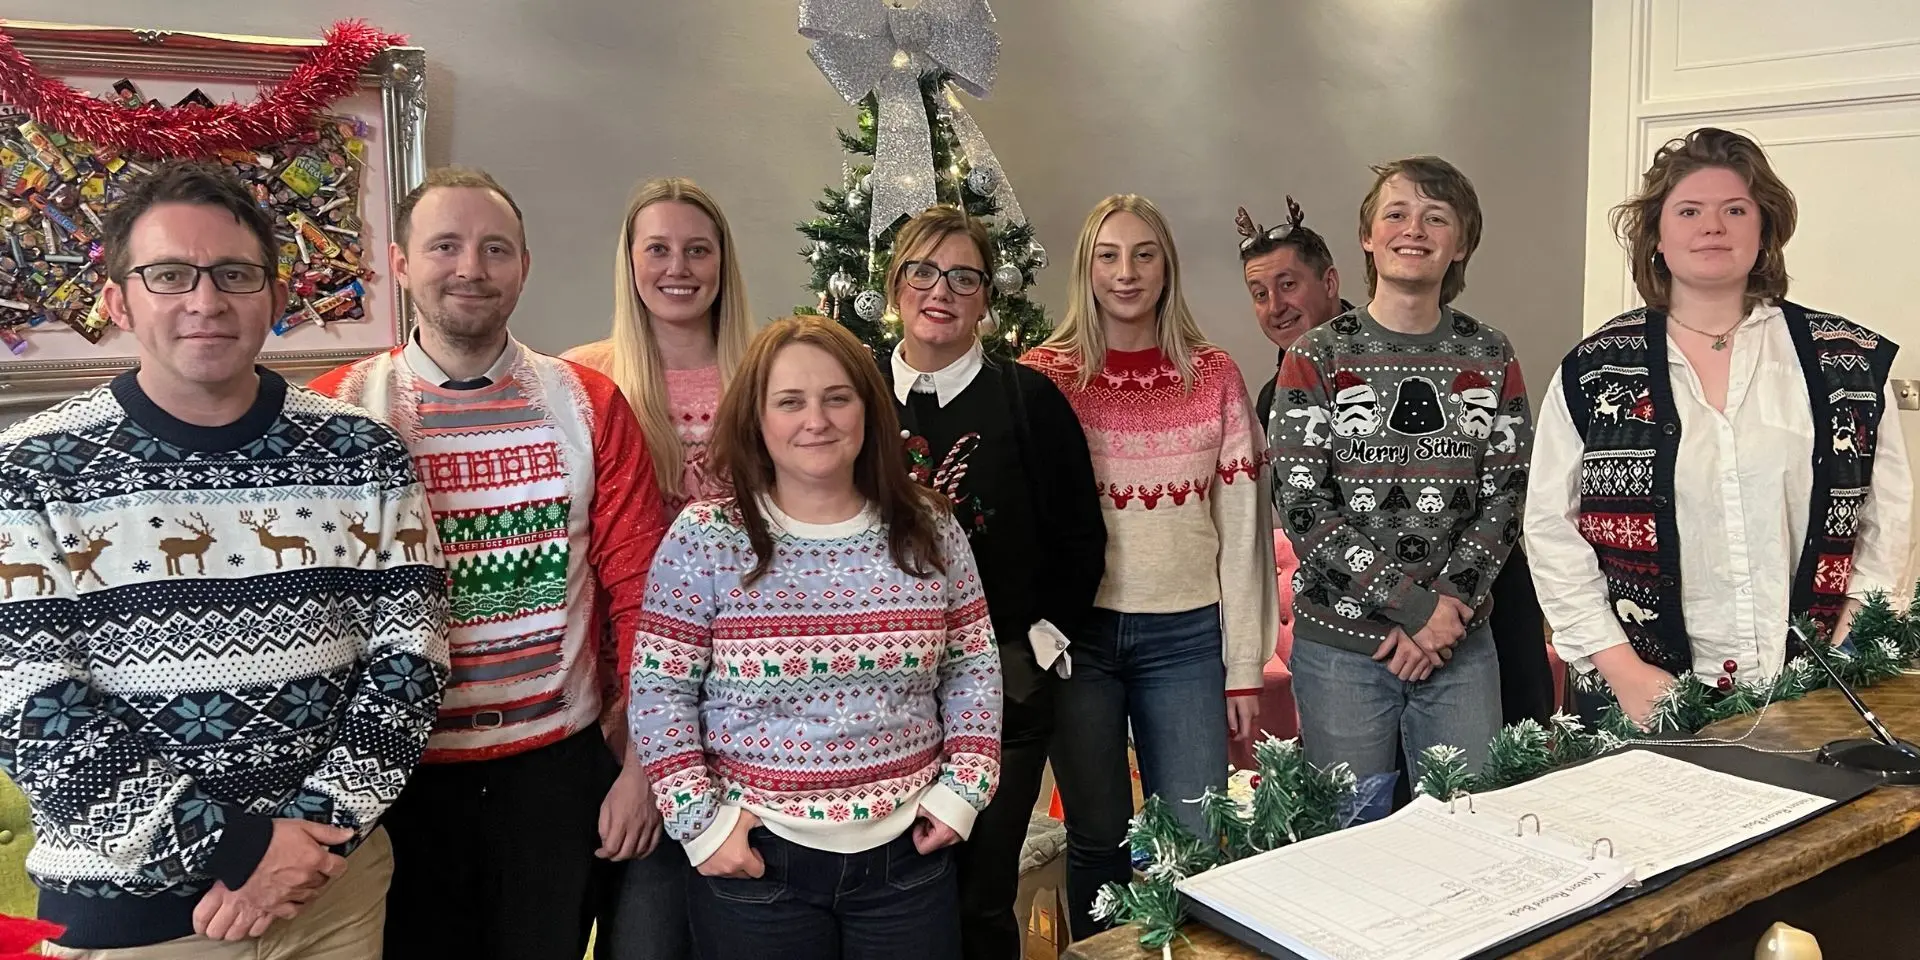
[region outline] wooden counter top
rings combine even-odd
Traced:
[[[1516,960],[1582,960],[1590,957],[1636,957],[1686,936],[1742,908],[1920,829],[1920,787],[1883,787],[1785,833],[1685,875],[1668,886],[1609,911],[1511,955]],[[1836,690],[1821,690],[1799,701],[1771,705],[1757,723],[1754,715],[1718,723],[1703,733],[1764,750],[1804,750],[1811,751],[1834,739],[1867,736],[1866,725]],[[1895,735],[1920,736],[1920,676],[1904,675],[1859,694]],[[1184,932],[1191,942],[1175,941],[1173,956],[1181,960],[1242,960],[1259,954],[1200,924],[1188,924]],[[1077,943],[1065,955],[1076,960],[1133,960],[1158,954],[1139,947],[1135,930],[1126,927]]]

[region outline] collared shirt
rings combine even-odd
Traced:
[[[912,367],[904,358],[904,344],[897,345],[892,355],[894,389],[899,403],[906,404],[911,392],[934,393],[939,406],[944,407],[971,384],[983,367],[983,349],[977,338],[965,355],[939,371],[921,372]]]
[[[509,335],[500,355],[481,376],[467,380],[457,380],[449,375],[433,361],[421,345],[418,330],[408,340],[403,353],[407,365],[422,378],[443,387],[455,389],[473,389],[489,385],[503,379],[519,357],[520,347],[518,340]]]
[[[1782,667],[1792,584],[1807,533],[1813,478],[1811,459],[1816,436],[1827,442],[1830,430],[1813,423],[1806,382],[1784,313],[1771,304],[1755,307],[1734,335],[1725,410],[1714,409],[1687,357],[1669,337],[1668,372],[1682,428],[1674,478],[1674,512],[1680,541],[1682,608],[1697,673],[1719,676],[1727,659],[1737,661],[1740,677],[1770,676]],[[1594,551],[1577,531],[1584,443],[1574,426],[1556,376],[1539,416],[1525,518],[1526,547],[1543,612],[1554,629],[1553,643],[1562,658],[1584,671],[1593,653],[1628,641],[1613,609]],[[1889,386],[1869,494],[1860,506],[1849,596],[1861,600],[1880,589],[1897,599],[1906,596],[1912,479],[1897,406]]]

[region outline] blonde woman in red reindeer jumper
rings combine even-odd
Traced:
[[[1122,194],[1102,201],[1088,216],[1077,242],[1067,312],[1053,336],[1021,360],[1051,378],[1067,397],[1085,429],[1108,530],[1104,576],[1084,638],[1070,648],[1071,675],[1060,691],[1052,760],[1068,823],[1071,932],[1077,939],[1096,931],[1090,904],[1102,883],[1128,880],[1131,868],[1122,841],[1132,810],[1127,744],[1130,726],[1145,789],[1167,799],[1182,822],[1197,834],[1205,828],[1196,805],[1182,802],[1226,781],[1228,735],[1245,740],[1255,733],[1263,663],[1272,655],[1278,624],[1277,591],[1264,472],[1266,444],[1235,362],[1201,334],[1182,296],[1178,256],[1165,219],[1149,200]]]

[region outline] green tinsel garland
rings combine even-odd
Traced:
[[[1339,829],[1355,804],[1356,779],[1344,763],[1321,769],[1307,762],[1297,741],[1269,737],[1255,747],[1257,778],[1249,811],[1225,794],[1212,789],[1198,800],[1213,842],[1187,834],[1162,798],[1152,795],[1130,825],[1128,840],[1137,861],[1145,861],[1144,879],[1102,887],[1093,906],[1097,919],[1136,925],[1142,945],[1159,949],[1177,937],[1186,914],[1174,883],[1204,870]],[[1576,717],[1559,712],[1544,726],[1531,719],[1503,728],[1490,743],[1488,759],[1478,777],[1468,770],[1464,750],[1448,745],[1431,746],[1418,757],[1417,793],[1443,799],[1510,786],[1613,749],[1623,741],[1646,736],[1610,696],[1599,730],[1590,730]],[[1651,731],[1692,733],[1714,722],[1753,712],[1768,702],[1795,700],[1831,684],[1826,671],[1804,654],[1794,657],[1767,686],[1738,680],[1725,687],[1684,671],[1653,709],[1649,724]],[[1823,654],[1849,684],[1868,687],[1900,674],[1907,664],[1920,658],[1920,587],[1917,583],[1914,603],[1903,616],[1878,592],[1864,604],[1851,629],[1853,653],[1828,647]],[[1575,679],[1580,690],[1607,693],[1596,672]],[[1810,623],[1802,623],[1807,636],[1817,636]]]

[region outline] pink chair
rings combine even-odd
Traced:
[[[1276,530],[1273,535],[1279,593],[1280,623],[1274,654],[1263,669],[1263,688],[1260,698],[1259,729],[1282,740],[1298,736],[1298,713],[1291,686],[1291,674],[1286,663],[1291,655],[1293,611],[1292,577],[1298,563],[1285,532]],[[1254,765],[1251,744],[1230,743],[1230,761],[1236,768],[1251,769]]]

